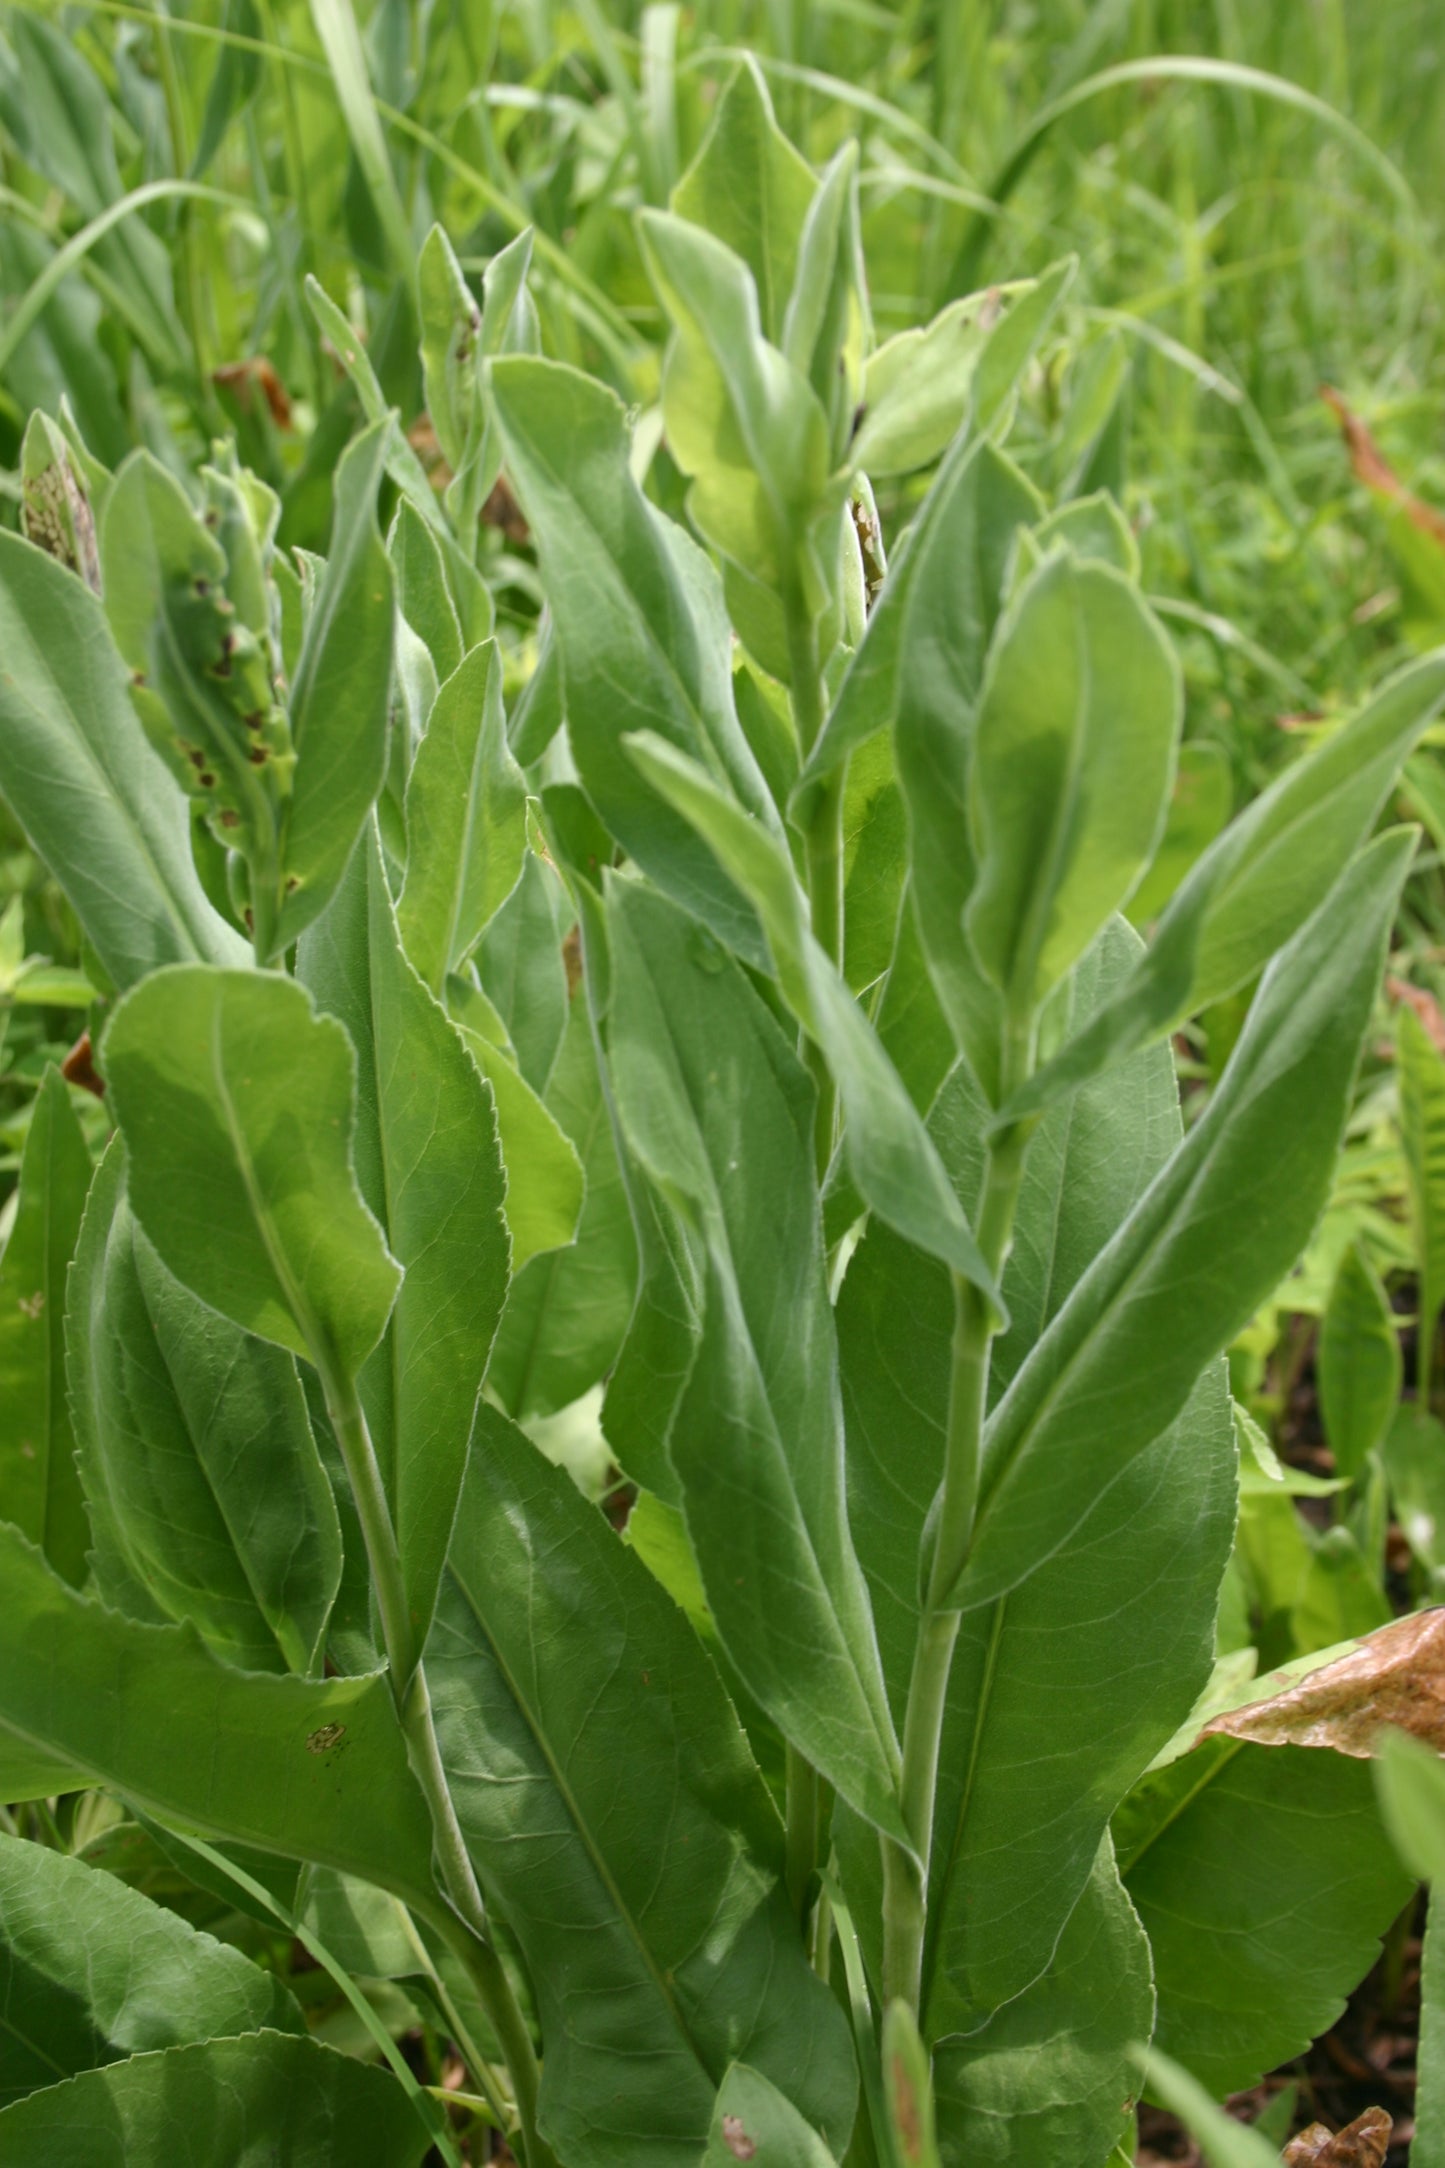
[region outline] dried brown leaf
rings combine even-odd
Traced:
[[[1445,1609],[1435,1608],[1400,1619],[1363,1638],[1352,1650],[1276,1693],[1214,1718],[1199,1736],[1223,1735],[1263,1745],[1295,1745],[1327,1748],[1359,1758],[1370,1758],[1378,1732],[1387,1725],[1403,1729],[1440,1752],[1445,1752]]]
[[[1320,397],[1337,416],[1355,477],[1375,494],[1397,505],[1420,532],[1445,549],[1445,515],[1413,494],[1387,462],[1363,420],[1334,387],[1321,386]]]
[[[1393,2129],[1392,2118],[1382,2107],[1372,2107],[1338,2133],[1332,2135],[1323,2124],[1316,2123],[1298,2135],[1287,2147],[1282,2158],[1286,2168],[1383,2168]]]

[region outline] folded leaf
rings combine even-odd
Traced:
[[[448,973],[458,971],[520,876],[526,845],[526,784],[507,744],[500,656],[494,641],[474,648],[439,692],[412,766],[406,794],[407,850],[406,879],[396,908],[401,934],[412,963],[434,994],[440,996]]]
[[[392,1890],[409,1903],[434,1907],[430,1819],[409,1767],[388,1681],[381,1675],[314,1682],[239,1672],[210,1657],[189,1628],[140,1624],[72,1593],[17,1533],[0,1525],[0,1756],[13,1746],[101,1781],[166,1822],[294,1858],[319,1860]]]
[[[1182,705],[1182,682],[1173,650],[1137,589],[1111,567],[1057,551],[1046,558],[1015,599],[994,637],[972,730],[969,796],[978,873],[964,913],[967,934],[981,968],[1016,1019],[1028,1019],[1126,900],[1153,853],[1165,820]]]
[[[238,1950],[190,1927],[177,1913],[153,1902],[112,1875],[38,1844],[0,1837],[0,2006],[24,2019],[0,2027],[0,2108],[62,2078],[149,2051],[261,2029],[300,2034],[305,2030],[301,2013],[288,1989]]]
[[[1445,701],[1445,653],[1435,653],[1398,671],[1352,721],[1278,777],[1199,857],[1169,903],[1135,978],[1079,1037],[1066,1044],[1003,1110],[1007,1118],[1034,1109],[1130,1049],[1169,1031],[1176,1022],[1248,984],[1324,901],[1342,866],[1370,833],[1403,761]]]
[[[400,1274],[358,1190],[351,1159],[357,1061],[342,1026],[316,1012],[302,987],[276,974],[178,966],[154,974],[117,1006],[105,1036],[103,1061],[118,1119],[128,1144],[130,1198],[140,1224],[175,1277],[232,1322],[352,1378],[385,1329]]]
[[[404,1274],[382,1341],[360,1375],[361,1396],[389,1497],[418,1647],[431,1615],[465,1466],[472,1420],[506,1293],[510,1250],[503,1208],[505,1185],[492,1094],[455,1027],[403,954],[375,828],[370,824],[332,907],[303,944],[298,973],[323,1010],[344,1024],[357,1061],[356,1174],[362,1196]]]
[[[125,1193],[125,1150],[114,1141],[93,1183],[69,1287],[65,1338],[79,1460],[89,1514],[96,1585],[107,1602],[138,1619],[191,1621],[215,1654],[246,1669],[319,1673],[327,1624],[342,1569],[341,1536],[332,1492],[314,1440],[294,1359],[287,1351],[244,1333],[173,1279],[135,1223]]]
[[[51,1065],[45,1072],[26,1134],[14,1220],[0,1262],[0,1514],[39,1545],[62,1577],[78,1586],[84,1579],[88,1532],[75,1460],[75,1443],[65,1391],[64,1334],[67,1271],[75,1249],[92,1171],[89,1151],[60,1073]]]
[[[775,842],[695,764],[649,733],[627,739],[628,751],[660,792],[692,821],[699,835],[757,909],[783,996],[809,1036],[822,1049],[837,1085],[844,1116],[844,1144],[856,1188],[879,1217],[993,1295],[993,1282],[933,1145],[905,1089],[864,1013],[811,931],[807,904],[784,846]]]
[[[1338,1754],[1211,1740],[1142,1783],[1114,1821],[1123,1879],[1150,1939],[1159,2001],[1157,2042],[1219,2096],[1251,2086],[1261,2074],[1300,2054],[1338,2018],[1347,1997],[1378,1957],[1379,1939],[1402,1908],[1412,1888],[1385,1841],[1367,1769]]]
[[[1327,902],[1271,964],[1219,1089],[1206,1111],[1036,1346],[987,1426],[975,1545],[956,1592],[964,1609],[1006,1594],[1047,1558],[1139,1451],[1174,1421],[1205,1364],[1229,1341],[1294,1262],[1323,1207],[1378,980],[1391,915],[1414,845],[1409,832],[1382,837],[1345,869]]]
[[[810,167],[776,123],[766,83],[756,60],[745,56],[722,93],[703,144],[672,195],[672,211],[716,237],[747,263],[756,284],[764,334],[780,345],[784,314],[792,286],[800,239],[818,184]]]
[[[618,881],[609,894],[612,980],[608,1064],[623,1127],[651,1181],[693,1220],[704,1259],[705,1290],[702,1340],[670,1434],[671,1461],[718,1634],[750,1693],[866,1818],[896,1828],[897,1753],[863,1582],[845,1525],[837,1360],[812,1159],[813,1089],[794,1051],[739,969],[704,932],[637,884]]]
[[[427,1663],[442,1752],[463,1828],[481,1876],[520,1942],[538,1995],[545,2044],[540,2120],[560,2158],[577,2168],[696,2168],[718,2087],[733,2056],[748,2055],[808,2118],[845,2143],[854,2100],[853,2056],[841,2012],[810,1968],[781,1883],[781,1830],[714,1668],[676,1606],[562,1471],[552,1468],[504,1418],[484,1406]]]
[[[56,560],[11,534],[0,532],[0,643],[6,658],[0,695],[0,790],[73,906],[100,961],[119,989],[158,966],[179,961],[240,962],[247,955],[244,939],[208,903],[192,863],[186,801],[141,729],[99,599]]]
[[[368,431],[347,449],[336,471],[332,546],[312,604],[290,689],[289,709],[298,765],[283,835],[277,952],[290,943],[324,908],[341,879],[385,776],[394,630],[393,577],[376,520],[376,499],[387,457],[387,423]]]
[[[395,2077],[311,2039],[264,2031],[136,2056],[37,2092],[0,2113],[0,2158],[47,2163],[45,2168],[134,2168],[135,2163],[181,2160],[202,2131],[214,2158],[233,2168],[266,2168],[283,2158],[289,2168],[330,2168],[343,2159],[365,2160],[370,2168],[415,2168],[431,2144],[429,2131]]]
[[[731,639],[716,573],[693,543],[648,503],[631,475],[625,412],[605,387],[553,362],[511,357],[492,362],[490,379],[512,477],[537,543],[565,679],[569,742],[582,784],[603,822],[641,869],[749,961],[762,964],[766,956],[753,912],[682,818],[652,790],[622,748],[622,734],[639,726],[654,730],[720,775],[773,835],[781,834],[776,810],[736,719],[732,698]]]

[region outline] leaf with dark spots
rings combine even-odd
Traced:
[[[1371,1758],[1382,1727],[1395,1726],[1445,1753],[1445,1609],[1436,1608],[1401,1618],[1368,1635],[1339,1658],[1283,1685],[1280,1690],[1213,1719],[1200,1736],[1224,1735],[1265,1745],[1323,1747],[1359,1758]],[[1272,1680],[1288,1679],[1288,1673],[1275,1673]]]

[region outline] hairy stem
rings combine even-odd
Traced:
[[[955,1316],[943,1479],[936,1534],[909,1687],[902,1750],[901,1808],[910,1846],[882,1838],[884,1889],[884,1999],[902,1998],[917,2016],[920,2006],[928,1870],[939,1759],[949,1674],[961,1618],[951,1599],[968,1556],[976,1513],[992,1341],[1000,1320],[986,1296],[960,1274],[953,1275]],[[1027,1127],[1019,1125],[994,1140],[988,1152],[977,1230],[979,1247],[996,1280],[1007,1254],[1027,1143]]]
[[[489,1932],[484,1901],[466,1846],[441,1757],[428,1685],[407,1600],[398,1546],[380,1470],[354,1382],[323,1373],[328,1409],[360,1519],[381,1624],[393,1694],[412,1769],[430,1810],[437,1870],[451,1909],[439,1908],[437,1919],[467,1970],[504,2054],[521,2123],[528,2168],[554,2168],[553,2157],[536,2131],[537,2064],[531,2040]]]

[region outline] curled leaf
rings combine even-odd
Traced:
[[[1314,2123],[1292,2140],[1282,2156],[1286,2168],[1383,2168],[1393,2129],[1392,2117],[1381,2107],[1371,2107],[1338,2133],[1332,2135],[1323,2124]]]
[[[1445,1753],[1445,1609],[1436,1608],[1399,1619],[1364,1637],[1346,1653],[1274,1693],[1213,1719],[1199,1736],[1223,1735],[1260,1744],[1323,1747],[1358,1758],[1372,1757],[1381,1728],[1393,1725]]]

